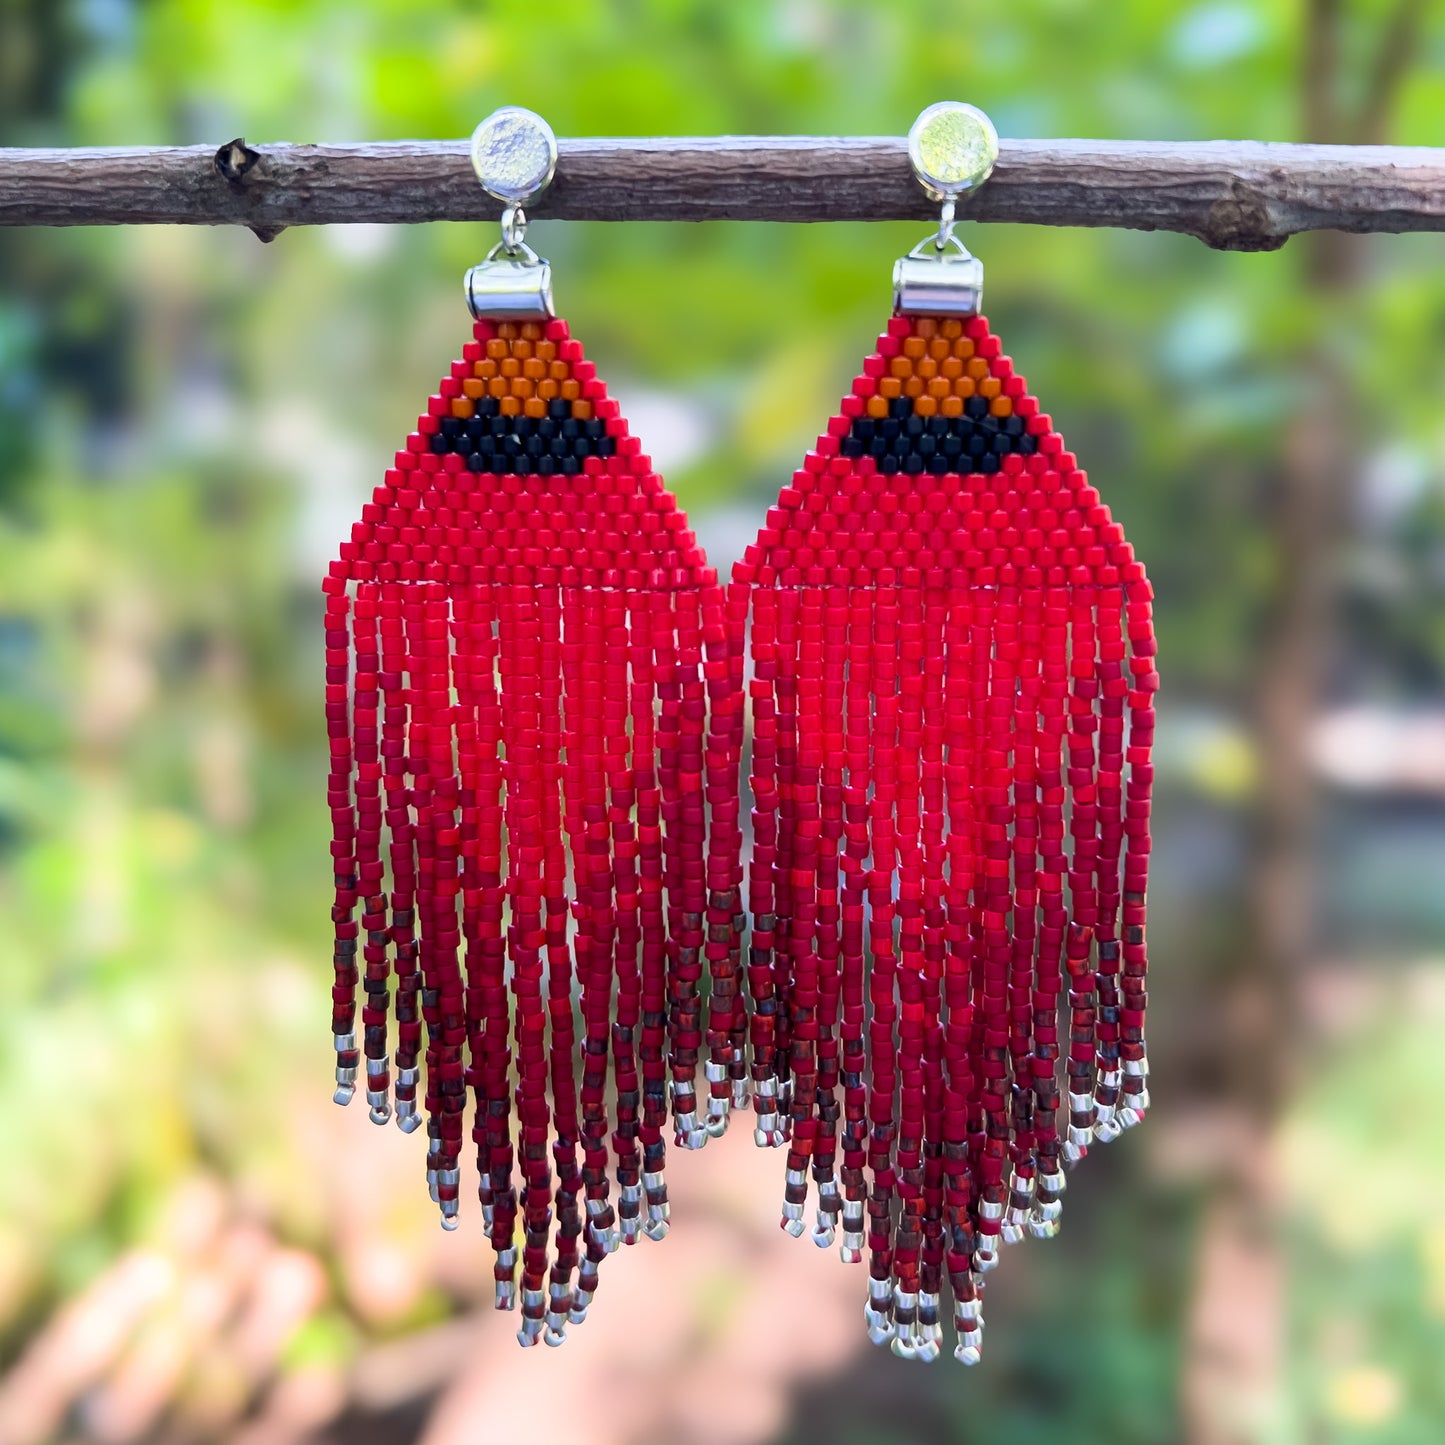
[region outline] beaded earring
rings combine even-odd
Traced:
[[[750,622],[754,855],[749,866],[751,1042],[758,1144],[788,1146],[783,1228],[801,1236],[809,1170],[818,1193],[814,1242],[827,1247],[841,1222],[844,1261],[869,1260],[868,1333],[903,1357],[933,1359],[941,1352],[940,1291],[947,1268],[961,1363],[979,1360],[984,1279],[1004,1243],[1057,1233],[1067,1163],[1141,1119],[1147,1106],[1145,1042],[1145,905],[1156,675],[1150,584],[1122,532],[979,314],[983,268],[952,234],[955,200],[988,177],[998,151],[993,125],[975,108],[946,102],[923,112],[908,138],[914,174],[943,209],[940,229],[894,268],[895,314],[835,416],[735,569],[727,603],[732,627]],[[1067,1123],[1059,1128],[1060,997],[1068,986]]]
[[[325,579],[326,695],[335,882],[333,1023],[338,1104],[352,1099],[363,1057],[371,1120],[417,1129],[423,1073],[429,1183],[447,1229],[456,1227],[466,1091],[473,1093],[480,1201],[495,1257],[496,1307],[515,1308],[518,1217],[523,1232],[521,1344],[556,1343],[586,1315],[606,1253],[668,1232],[663,1133],[670,1108],[676,1143],[694,1149],[725,1127],[731,1101],[745,1089],[745,1025],[738,990],[742,643],[725,626],[723,594],[686,520],[552,305],[550,266],[526,245],[523,207],[551,182],[557,144],[540,116],[508,107],[486,119],[473,137],[473,162],[485,190],[506,204],[500,244],[465,279],[475,330]],[[706,961],[709,1001],[706,1115],[695,1099]],[[362,1049],[354,1025],[357,983],[364,984]],[[395,1084],[387,1049],[394,974]],[[616,1210],[609,1185],[609,1149],[615,1157]]]

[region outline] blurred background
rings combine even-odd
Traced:
[[[775,1229],[782,1160],[755,1152],[745,1131],[673,1167],[673,1236],[611,1261],[590,1319],[561,1352],[517,1350],[514,1318],[490,1312],[490,1258],[475,1206],[444,1236],[422,1183],[421,1144],[330,1105],[328,885],[317,580],[468,328],[457,282],[494,238],[485,225],[296,230],[266,245],[244,230],[154,228],[0,233],[0,1442],[451,1442],[579,1434],[596,1445],[939,1442],[1435,1442],[1445,1430],[1445,1156],[1439,1119],[1445,979],[1445,274],[1440,237],[1306,237],[1273,254],[1219,254],[1173,234],[966,228],[989,270],[990,317],[1156,578],[1165,681],[1159,733],[1150,1122],[1074,1174],[1061,1239],[1012,1251],[992,1284],[983,1367],[907,1365],[865,1343],[862,1275]],[[481,6],[454,0],[0,0],[0,144],[60,146],[458,137],[500,102],[540,109],[560,134],[899,133],[941,96],[982,104],[1005,136],[1440,142],[1445,131],[1445,8],[1411,0],[1040,1],[1028,6],[669,0]],[[824,423],[886,316],[891,261],[921,235],[918,225],[590,225],[537,222],[532,236],[555,264],[559,303],[723,566]]]

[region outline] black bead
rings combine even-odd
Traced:
[[[972,418],[979,419],[989,415],[989,403],[987,399],[980,396],[974,396],[967,399],[965,406],[965,414]]]
[[[432,436],[430,440],[430,450],[435,454],[444,455],[451,451],[450,439],[444,434],[438,433]]]
[[[596,455],[605,458],[611,458],[616,452],[616,442],[614,437],[604,436],[597,442]]]
[[[512,429],[515,434],[523,438],[531,437],[536,431],[536,423],[531,417],[519,416],[512,419]]]
[[[924,458],[916,453],[911,453],[904,459],[902,468],[903,472],[910,475],[920,474],[924,469]]]
[[[967,441],[966,450],[969,456],[976,458],[985,454],[988,450],[989,443],[987,438],[981,435],[976,434]]]
[[[570,419],[572,414],[570,402],[563,398],[558,397],[551,400],[548,404],[548,416],[554,419],[561,420]]]
[[[878,435],[885,440],[895,440],[901,435],[902,425],[897,419],[888,419],[880,422],[878,426]]]
[[[536,459],[534,474],[543,477],[553,476],[556,465],[552,457],[544,454]]]
[[[883,474],[896,474],[900,469],[898,457],[894,454],[888,453],[879,458],[877,470]]]
[[[1024,434],[1025,426],[1023,419],[1016,415],[1010,415],[1003,423],[1002,430],[1011,437],[1019,437]]]
[[[577,475],[581,470],[581,461],[575,456],[568,455],[563,457],[559,464],[559,469],[563,474],[568,476]]]
[[[862,417],[855,420],[852,427],[852,435],[863,440],[871,440],[876,432],[877,425],[874,419],[870,417]]]
[[[582,424],[570,416],[561,423],[560,434],[565,439],[572,440],[582,435]]]
[[[462,433],[464,423],[462,419],[454,417],[443,418],[440,424],[440,432],[450,438],[455,438]]]
[[[853,458],[861,457],[865,452],[865,444],[864,440],[855,436],[847,436],[840,441],[840,454],[846,457]]]
[[[932,456],[937,449],[938,445],[937,439],[929,434],[917,438],[915,449],[918,454],[926,458]]]
[[[997,435],[992,442],[992,451],[996,454],[1001,456],[1010,453],[1012,449],[1011,439],[1003,435]]]
[[[941,455],[950,458],[957,458],[964,452],[964,442],[958,436],[949,436],[942,439],[939,445]]]
[[[480,452],[475,452],[467,458],[466,464],[469,471],[476,473],[486,472],[490,469],[491,461],[489,456]]]
[[[926,428],[927,432],[936,437],[946,436],[949,431],[949,420],[945,417],[936,415],[927,419]]]
[[[927,459],[927,469],[929,473],[936,475],[944,474],[951,470],[949,457],[942,452],[938,452]]]
[[[579,459],[592,455],[592,444],[585,438],[579,438],[570,444],[572,455]]]
[[[915,415],[907,418],[903,425],[904,434],[913,438],[922,436],[926,430],[926,419]]]
[[[976,469],[980,474],[991,475],[999,472],[999,460],[994,454],[986,454],[978,459]]]
[[[1019,438],[1018,451],[1024,455],[1032,455],[1037,452],[1038,437],[1027,433]]]
[[[488,396],[477,399],[475,403],[475,412],[478,417],[489,419],[497,416],[499,412],[499,404],[496,398]]]
[[[874,437],[867,445],[868,454],[875,458],[880,458],[888,454],[890,445],[889,441],[882,437]]]
[[[603,439],[606,435],[605,423],[601,419],[593,418],[583,423],[586,435],[593,439]]]
[[[890,417],[900,419],[913,416],[913,403],[911,398],[904,396],[890,400],[888,409]]]
[[[501,438],[511,434],[511,418],[496,415],[491,418],[490,425],[492,436]]]

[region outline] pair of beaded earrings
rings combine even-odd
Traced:
[[[937,1358],[944,1271],[952,1290],[959,1361],[979,1360],[984,1279],[1004,1243],[1057,1232],[1067,1164],[1141,1119],[1146,1108],[1144,932],[1156,671],[1150,585],[1123,534],[979,313],[983,269],[952,234],[955,201],[991,173],[998,139],[981,111],[949,102],[925,110],[908,137],[914,175],[943,208],[940,228],[894,268],[894,318],[725,587],[552,301],[550,267],[525,244],[523,208],[551,182],[557,147],[545,121],[510,107],[477,128],[472,159],[485,189],[506,204],[501,241],[465,281],[475,328],[324,581],[334,878],[336,1102],[349,1103],[363,1071],[372,1121],[428,1130],[427,1176],[445,1228],[456,1228],[467,1102],[500,1309],[515,1309],[521,1264],[521,1344],[558,1343],[586,1314],[608,1253],[668,1231],[665,1142],[698,1149],[751,1101],[758,1145],[787,1149],[782,1227],[800,1236],[812,1177],[816,1243],[869,1266],[868,1335],[906,1358]],[[749,742],[752,813],[745,893],[739,768]]]

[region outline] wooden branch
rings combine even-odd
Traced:
[[[1445,229],[1445,149],[1272,144],[1252,142],[1142,142],[1013,140],[1003,142],[997,171],[960,214],[970,220],[1069,226],[1112,226],[1185,232],[1223,250],[1277,249],[1291,234],[1318,229],[1391,232]],[[0,225],[242,224],[267,236],[291,225],[356,222],[400,223],[495,218],[500,208],[479,189],[463,141],[248,147],[236,140],[219,149],[0,150]],[[535,216],[590,220],[761,220],[793,222],[932,218],[936,213],[911,176],[901,138],[719,137],[698,139],[563,139],[554,186],[532,211]]]

